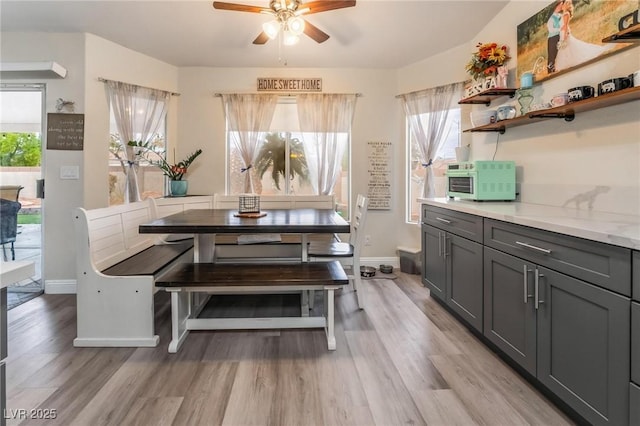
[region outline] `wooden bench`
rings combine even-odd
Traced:
[[[168,348],[170,353],[177,353],[191,330],[268,329],[293,328],[325,328],[329,350],[336,350],[336,343],[334,329],[334,291],[349,283],[348,279],[342,267],[338,261],[324,263],[306,263],[270,264],[186,263],[178,264],[157,280],[156,285],[163,288],[171,293],[172,325],[172,339]],[[290,290],[301,291],[324,290],[324,315],[319,317],[218,318],[198,318],[192,305],[191,293],[226,294],[237,294],[263,292],[267,293]]]
[[[139,234],[138,225],[154,220],[149,202],[145,201],[99,209],[87,210],[81,208],[75,209],[73,215],[76,230],[77,336],[73,346],[86,347],[120,346],[124,347],[155,346],[159,343],[159,338],[154,332],[154,309],[155,279],[176,262],[191,262],[193,258],[193,241],[169,243],[159,242],[157,236]]]

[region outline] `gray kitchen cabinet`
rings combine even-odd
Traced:
[[[446,298],[446,267],[442,253],[442,242],[443,232],[433,226],[422,224],[422,262],[423,266],[422,274],[423,284],[428,287],[432,296],[444,301]]]
[[[634,302],[631,305],[631,380],[640,386],[640,303]]]
[[[632,267],[633,269],[632,274],[633,278],[632,287],[632,299],[635,301],[640,302],[640,251],[633,251],[632,256]]]
[[[640,386],[631,383],[630,386],[630,415],[629,413],[630,420],[629,424],[633,426],[640,425]]]
[[[467,238],[482,239],[482,219],[471,215],[434,208],[424,208],[423,213],[422,237],[423,257],[423,282],[430,290],[432,295],[444,302],[471,326],[480,331],[483,329],[483,321],[482,244]],[[463,234],[464,238],[456,234]]]
[[[630,299],[615,293],[543,267],[537,267],[534,280],[539,282],[538,290],[534,290],[534,304],[538,306],[537,317],[537,379],[594,425],[628,425],[629,401],[628,397],[630,358]]]
[[[536,376],[536,339],[537,335],[536,312],[533,299],[534,284],[532,278],[535,265],[514,256],[486,247],[484,251],[484,336],[532,375]]]

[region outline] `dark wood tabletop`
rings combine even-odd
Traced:
[[[139,232],[143,234],[213,234],[236,233],[350,233],[350,225],[336,211],[329,209],[298,209],[276,210],[262,210],[266,215],[259,218],[248,218],[234,217],[238,210],[206,209],[193,209],[161,218],[139,226]]]

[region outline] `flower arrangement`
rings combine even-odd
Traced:
[[[143,144],[141,141],[129,141],[128,145],[141,150],[141,156],[147,160],[150,164],[158,167],[162,170],[163,174],[171,180],[182,180],[184,176],[187,172],[188,168],[198,156],[203,152],[199,149],[190,154],[186,159],[174,164],[168,163],[165,158],[164,152],[159,152],[155,150],[152,144],[148,142]],[[152,158],[149,158],[148,154],[153,154],[156,159]]]
[[[507,52],[507,46],[504,45],[500,46],[496,43],[478,43],[476,47],[478,48],[477,52],[473,53],[471,59],[466,66],[466,71],[475,78],[493,75],[498,71],[498,67],[502,66],[511,58]]]

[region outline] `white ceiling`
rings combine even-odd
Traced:
[[[430,0],[358,0],[355,7],[309,15],[306,19],[330,35],[330,39],[320,45],[304,35],[297,46],[280,48],[276,39],[262,46],[253,45],[252,40],[261,32],[261,24],[270,19],[266,15],[213,9],[211,1],[172,0],[162,1],[137,0],[133,1],[98,0],[70,1],[0,0],[0,29],[7,31],[88,32],[176,66],[239,67],[270,67],[286,65],[293,67],[384,68],[396,69],[411,64],[448,49],[471,41],[490,19],[506,5],[509,1],[459,0],[440,1]],[[231,0],[231,2],[268,7],[268,0]]]

